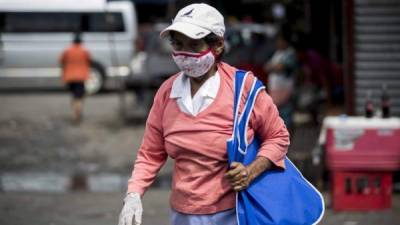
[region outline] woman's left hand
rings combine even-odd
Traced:
[[[264,157],[257,157],[251,164],[246,167],[242,163],[236,162],[231,163],[230,167],[228,171],[225,175],[225,176],[231,184],[233,188],[237,192],[247,188],[255,178],[261,174],[263,172],[272,168],[272,164],[270,160]]]
[[[232,186],[235,191],[239,191],[244,189],[248,187],[251,182],[248,169],[241,163],[237,162],[233,162],[230,166],[230,167],[229,171],[224,176],[228,179]]]

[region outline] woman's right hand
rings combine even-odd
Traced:
[[[140,225],[142,221],[142,215],[143,209],[140,194],[138,193],[128,193],[124,200],[124,205],[122,209],[119,217],[119,221],[118,225],[132,225],[133,217],[135,222],[134,225]]]

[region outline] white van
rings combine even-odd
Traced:
[[[106,84],[113,84],[115,80],[119,80],[129,75],[129,64],[135,52],[135,46],[134,41],[137,34],[137,28],[136,13],[132,2],[128,1],[84,0],[0,0],[0,88],[37,87],[55,87],[61,85],[61,71],[59,65],[59,59],[63,50],[71,44],[75,32],[79,31],[82,35],[83,44],[89,51],[93,61],[90,79],[86,84],[87,93],[94,93],[98,91]]]

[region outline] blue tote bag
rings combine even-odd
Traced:
[[[321,219],[324,213],[324,201],[322,196],[315,187],[304,178],[301,173],[290,160],[286,156],[285,161],[285,170],[270,170],[265,172],[260,175],[252,182],[248,188],[237,193],[236,206],[237,219],[239,225],[303,225],[317,224]],[[242,94],[245,79],[248,73],[238,70],[235,75],[234,110],[234,122],[232,138],[227,141],[227,147],[229,163],[239,162],[247,166],[256,159],[257,153],[260,146],[260,141],[255,136],[251,143],[247,143],[246,136],[246,130],[251,114],[257,94],[266,87],[256,78],[248,94],[244,108],[239,118],[238,113],[239,101]]]

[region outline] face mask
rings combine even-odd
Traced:
[[[177,51],[173,51],[173,52],[172,56],[175,62],[182,72],[183,71],[187,76],[194,77],[199,77],[203,75],[210,70],[215,61],[215,57],[211,49],[198,53],[187,52]]]

